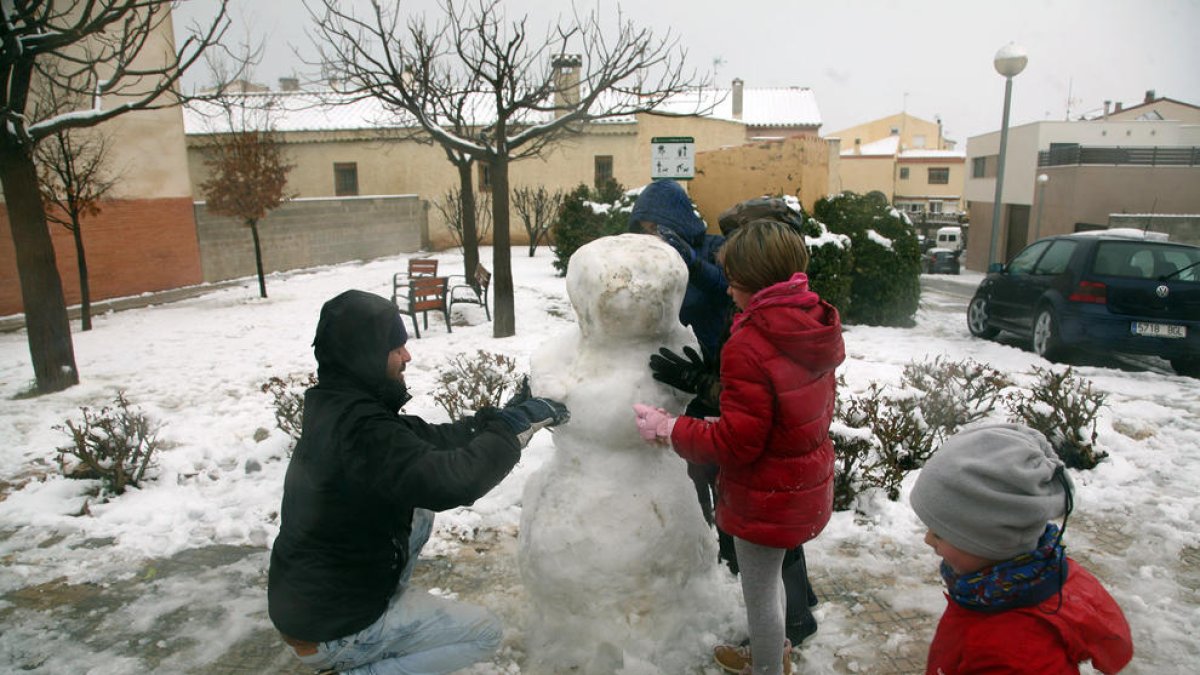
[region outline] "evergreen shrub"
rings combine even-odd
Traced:
[[[565,276],[571,255],[582,246],[600,237],[627,232],[628,217],[634,198],[626,193],[616,181],[608,181],[600,192],[581,184],[564,197],[558,218],[552,227],[553,238],[554,266],[560,276]]]
[[[876,192],[863,195],[847,192],[831,197],[823,198],[814,205],[814,217],[828,227],[831,232],[850,237],[853,254],[853,271],[848,308],[842,315],[846,323],[906,327],[912,326],[919,301],[920,252],[915,230],[908,218],[889,205],[886,196]]]

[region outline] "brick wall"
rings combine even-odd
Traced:
[[[106,201],[99,216],[85,219],[82,226],[92,301],[198,284],[202,281],[199,249],[197,245],[191,198],[138,199]],[[21,292],[7,210],[0,208],[0,315],[18,314],[23,311]],[[79,304],[80,299],[77,260],[72,233],[60,225],[50,224],[54,250],[67,305]]]
[[[425,201],[413,195],[340,198],[293,199],[270,213],[258,225],[265,273],[388,256],[428,248],[427,206]],[[204,202],[196,202],[195,207],[196,228],[203,271],[203,281],[211,282],[256,275],[253,240],[250,228],[233,219],[210,215]]]

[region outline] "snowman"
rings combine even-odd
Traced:
[[[668,449],[646,445],[636,430],[631,404],[641,401],[679,413],[687,401],[674,390],[653,380],[647,357],[663,345],[676,349],[696,341],[678,319],[688,273],[677,252],[654,237],[636,233],[600,238],[580,248],[570,260],[566,283],[578,325],[540,348],[531,362],[533,387],[539,394],[565,402],[572,412],[571,421],[554,432],[554,455],[530,478],[524,490],[518,556],[521,575],[532,605],[526,642],[529,672],[607,674],[686,672],[707,661],[710,645],[733,632],[741,601],[735,581],[717,565],[716,536],[705,522],[683,460]]]

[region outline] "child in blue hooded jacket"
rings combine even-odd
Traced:
[[[689,279],[680,313],[680,322],[691,328],[700,344],[707,354],[714,356],[719,352],[721,338],[731,306],[727,292],[728,284],[723,269],[716,261],[716,254],[724,242],[724,236],[707,234],[706,225],[697,214],[690,198],[677,182],[670,180],[652,182],[644,188],[635,203],[629,219],[628,232],[653,234],[658,236],[677,250],[687,266]]]

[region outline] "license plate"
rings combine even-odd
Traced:
[[[1143,336],[1170,338],[1186,338],[1186,326],[1180,325],[1166,324],[1143,322],[1133,322],[1131,328],[1133,334]]]

